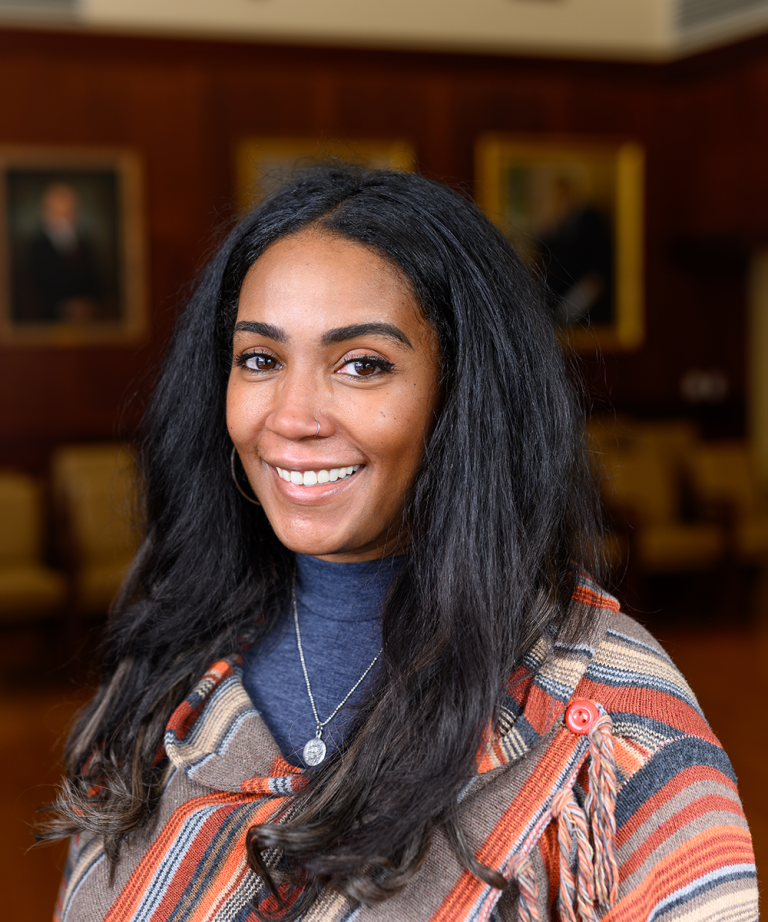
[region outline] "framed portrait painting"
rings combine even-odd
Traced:
[[[413,170],[415,166],[415,152],[410,143],[403,139],[373,139],[331,140],[320,138],[264,137],[245,138],[236,146],[235,157],[236,163],[237,203],[239,210],[244,211],[275,190],[292,173],[315,162],[331,158],[357,163],[372,168]]]
[[[643,194],[644,152],[636,143],[491,134],[480,137],[475,150],[479,202],[488,215],[500,226],[526,260],[546,277],[549,300],[564,336],[579,350],[631,350],[640,347],[644,338],[643,269]]]
[[[128,344],[141,340],[146,330],[145,269],[141,207],[142,195],[140,165],[136,155],[126,151],[0,148],[0,342],[7,345],[78,346],[103,343]]]

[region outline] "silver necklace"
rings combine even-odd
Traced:
[[[382,653],[383,648],[379,650],[371,662],[342,700],[325,720],[321,721],[312,692],[303,650],[300,631],[294,582],[292,586],[292,608],[298,649],[305,682],[316,725],[316,732],[315,737],[308,740],[303,749],[303,759],[308,766],[315,766],[323,762],[326,756],[327,748],[322,738],[324,728],[329,724],[370,672]]]

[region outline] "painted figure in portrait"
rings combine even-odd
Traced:
[[[115,173],[93,171],[80,173],[33,170],[10,170],[7,175],[7,211],[11,272],[11,320],[18,324],[83,324],[121,319],[118,247],[118,209]]]

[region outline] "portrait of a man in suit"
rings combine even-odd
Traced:
[[[48,186],[43,193],[41,205],[41,227],[29,244],[28,257],[29,314],[37,320],[83,322],[93,319],[99,314],[101,287],[92,244],[78,222],[80,203],[76,190],[69,184],[58,182]]]
[[[11,268],[11,320],[17,324],[44,324],[80,326],[119,319],[121,310],[118,249],[118,221],[115,176],[105,172],[88,172],[37,170],[10,170],[6,175],[6,216]]]

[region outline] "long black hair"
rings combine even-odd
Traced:
[[[411,549],[384,602],[382,660],[349,742],[322,765],[308,772],[309,784],[285,822],[251,828],[247,843],[252,867],[267,878],[260,852],[275,847],[283,851],[285,874],[303,891],[285,918],[296,918],[326,885],[366,904],[387,898],[414,876],[428,851],[433,830],[442,824],[467,868],[499,887],[504,880],[477,862],[465,842],[455,810],[460,790],[473,773],[485,730],[493,720],[507,680],[526,648],[539,637],[579,631],[568,619],[569,572],[586,559],[598,533],[596,505],[583,450],[581,408],[540,286],[499,230],[469,201],[442,185],[412,174],[329,164],[305,171],[249,214],[233,231],[210,262],[180,320],[148,412],[142,459],[147,535],[109,625],[102,661],[102,685],[68,741],[68,774],[51,835],[87,829],[103,835],[109,857],[118,860],[120,839],[147,819],[162,792],[156,757],[168,717],[213,659],[233,652],[242,636],[258,642],[284,611],[295,558],[276,538],[262,510],[242,500],[230,477],[225,401],[239,291],[249,267],[273,242],[307,228],[368,246],[402,273],[439,341],[442,384],[440,410],[403,515]]]

